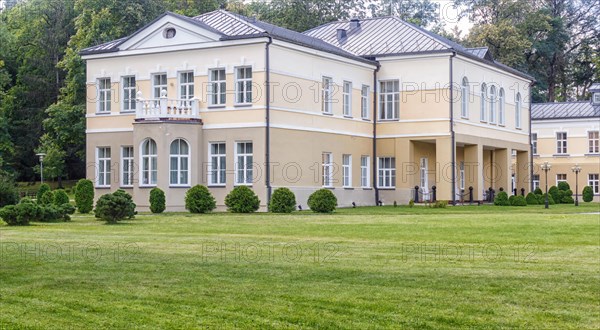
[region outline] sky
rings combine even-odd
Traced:
[[[458,19],[459,13],[459,9],[453,9],[453,0],[431,0],[439,5],[439,10],[438,15],[440,15],[440,20],[445,23],[446,30],[452,30],[456,25],[462,32],[462,37],[469,31],[473,24],[466,18]]]

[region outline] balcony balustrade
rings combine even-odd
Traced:
[[[200,101],[194,98],[190,99],[170,99],[166,97],[167,91],[162,89],[160,98],[156,99],[144,99],[141,90],[137,94],[136,121],[157,120],[200,120],[199,105]]]

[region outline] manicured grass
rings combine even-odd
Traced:
[[[34,224],[27,227],[0,226],[0,328],[88,329],[109,328],[333,328],[366,329],[395,328],[443,329],[460,328],[596,329],[600,327],[600,215],[591,213],[600,211],[600,204],[583,204],[578,208],[568,205],[522,207],[450,207],[445,209],[377,207],[340,210],[330,216],[301,212],[288,215],[256,214],[247,215],[221,214],[199,215],[182,214],[142,215],[118,225],[106,225],[90,216],[75,215],[70,223]]]

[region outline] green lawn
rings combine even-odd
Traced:
[[[556,205],[545,211],[542,206],[517,207],[465,206],[444,209],[376,207],[340,210],[331,216],[303,212],[286,215],[259,214],[245,215],[224,214],[196,215],[183,214],[143,215],[118,225],[106,225],[90,216],[75,215],[70,223],[36,224],[26,227],[0,226],[0,328],[79,329],[119,328],[255,328],[442,329],[459,328],[600,329],[600,214],[589,214],[600,211],[600,204],[586,204],[576,208],[571,205]]]

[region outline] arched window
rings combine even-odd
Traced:
[[[157,147],[156,143],[153,139],[147,138],[149,139],[144,140],[141,147],[141,181],[142,185],[156,185],[157,181]]]
[[[189,147],[187,142],[182,139],[176,139],[171,143],[170,148],[170,185],[177,186],[185,186],[189,185]]]
[[[464,118],[468,118],[468,108],[470,95],[469,92],[469,83],[467,78],[463,76],[461,87],[461,116]]]
[[[496,106],[497,98],[496,87],[491,85],[490,90],[490,96],[489,100],[490,104],[489,111],[489,121],[492,125],[496,123]]]
[[[485,83],[483,83],[481,87],[480,104],[480,120],[483,122],[487,121],[486,118],[486,103],[488,98],[487,93],[487,87]]]
[[[517,128],[521,128],[521,110],[522,106],[521,95],[520,93],[517,93],[516,97],[515,114],[515,127]]]
[[[505,125],[505,93],[503,88],[501,88],[499,94],[499,105],[498,107],[499,111],[499,115],[498,122],[499,120],[499,125]]]

